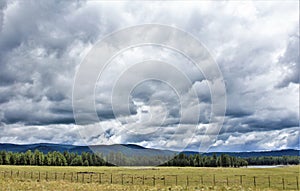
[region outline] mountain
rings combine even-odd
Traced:
[[[40,151],[44,153],[47,153],[51,151],[57,151],[61,152],[68,151],[74,149],[76,150],[76,148],[80,150],[80,148],[81,146],[68,145],[60,144],[42,143],[32,144],[25,144],[21,145],[17,144],[1,143],[0,144],[0,150],[4,150],[14,152],[25,152],[28,150],[29,150],[33,151],[37,149]],[[86,146],[82,146],[84,147],[80,153],[84,151],[88,152],[88,151],[90,152],[89,148]]]
[[[123,153],[124,155],[131,156],[156,156],[160,155],[169,156],[173,156],[178,152],[168,150],[164,150],[147,148],[140,146],[132,144],[125,144],[103,145],[80,146],[71,145],[57,144],[44,143],[32,144],[21,145],[4,143],[0,143],[0,151],[2,150],[14,152],[25,152],[29,150],[33,151],[37,149],[42,152],[45,153],[56,151],[63,152],[65,151],[77,153],[81,154],[83,152],[97,152],[102,153],[105,155],[107,155],[112,152],[118,153],[119,152]]]
[[[259,151],[241,152],[216,152],[202,153],[202,155],[209,156],[213,156],[211,155],[215,154],[218,156],[222,154],[227,154],[231,156],[234,156],[244,158],[252,157],[269,156],[300,156],[300,150],[288,149],[284,149],[286,150],[282,150],[264,151]],[[184,151],[185,154],[188,155],[198,154],[198,152],[188,151]]]
[[[2,150],[14,152],[25,152],[29,150],[33,151],[37,149],[43,153],[47,153],[53,151],[57,151],[62,152],[66,151],[71,152],[75,152],[80,154],[83,152],[96,152],[103,153],[105,156],[111,152],[120,152],[128,156],[156,156],[160,155],[167,156],[173,156],[179,153],[175,151],[156,149],[142,147],[142,146],[131,144],[125,144],[103,145],[93,145],[89,147],[87,146],[78,146],[74,145],[54,144],[47,143],[27,144],[23,145],[4,143],[0,143],[0,151]],[[214,154],[219,155],[223,154],[227,154],[233,156],[241,157],[245,158],[248,157],[271,156],[299,156],[299,150],[287,149],[286,150],[264,151],[239,152],[217,152],[201,153],[202,155],[211,156]],[[198,154],[198,152],[188,151],[182,152],[188,155]]]

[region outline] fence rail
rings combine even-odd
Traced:
[[[192,186],[196,185],[215,186],[224,186],[239,185],[245,187],[273,188],[285,190],[299,190],[299,177],[295,176],[293,181],[291,177],[287,178],[283,176],[249,176],[241,174],[226,176],[219,176],[216,174],[210,175],[200,174],[196,176],[182,175],[152,175],[130,174],[105,173],[93,172],[64,172],[18,171],[0,171],[0,178],[9,178],[15,180],[49,181],[65,181],[83,183],[115,184],[128,185],[145,185],[154,186],[158,185],[171,186],[175,185]]]

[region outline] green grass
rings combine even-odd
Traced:
[[[41,167],[37,166],[0,166],[0,190],[256,190],[283,190],[283,185],[282,180],[284,177],[284,188],[287,190],[297,190],[297,178],[299,175],[300,166],[293,166],[278,168],[258,169],[260,168],[213,168],[175,167],[51,167],[45,166]],[[239,175],[244,175],[241,184]],[[256,189],[254,186],[254,177],[255,175]],[[269,186],[269,178],[270,176],[270,189]],[[176,183],[176,176],[177,178],[177,186]]]

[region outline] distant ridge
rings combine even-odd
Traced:
[[[80,154],[83,152],[92,152],[94,151],[102,153],[106,155],[112,152],[120,152],[128,156],[149,156],[164,155],[173,156],[179,153],[175,151],[147,148],[133,144],[125,144],[103,145],[93,145],[89,147],[87,146],[82,146],[59,144],[46,143],[26,144],[20,144],[0,143],[0,151],[3,150],[13,152],[25,152],[29,150],[33,151],[37,149],[42,152],[45,153],[56,151],[63,152],[65,151],[78,153]],[[223,154],[227,154],[233,156],[242,157],[244,158],[249,157],[272,156],[300,156],[300,150],[290,149],[284,149],[286,150],[262,151],[238,152],[215,152],[201,153],[202,155],[211,156],[214,154],[219,155]],[[190,151],[183,151],[183,153],[189,155],[198,154],[198,152]]]
[[[131,144],[123,144],[105,145],[101,145],[81,146],[72,145],[56,144],[47,143],[27,144],[22,145],[16,144],[4,143],[0,143],[0,151],[3,150],[13,152],[25,152],[29,150],[33,151],[37,149],[42,152],[46,154],[46,153],[55,151],[62,152],[66,151],[80,154],[83,152],[97,152],[102,153],[106,155],[112,152],[118,153],[119,152],[125,154],[123,155],[132,156],[158,156],[156,155],[172,156],[176,154],[178,152],[168,150],[164,150],[147,148],[137,145]]]
[[[216,152],[202,153],[202,155],[209,156],[213,156],[211,155],[215,154],[218,156],[222,154],[227,154],[231,156],[241,157],[244,158],[251,157],[270,156],[300,156],[300,150],[290,149],[286,149],[282,150],[264,151],[258,151],[240,152]],[[197,154],[197,152],[189,151],[184,151],[185,154],[190,155]]]

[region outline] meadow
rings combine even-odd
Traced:
[[[224,168],[184,167],[68,167],[42,166],[16,166],[0,165],[0,190],[96,190],[299,190],[299,174],[300,166],[287,166],[276,168]]]

